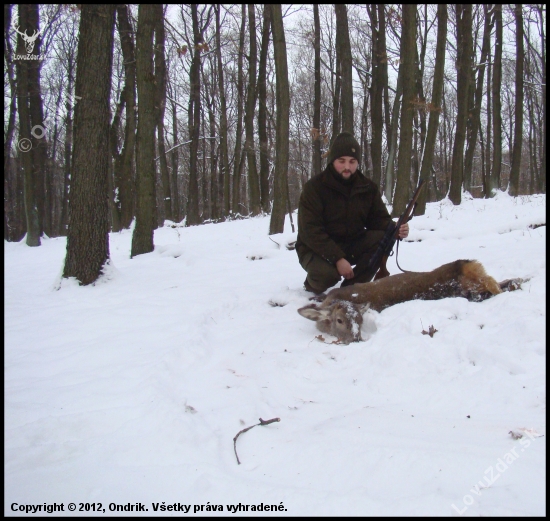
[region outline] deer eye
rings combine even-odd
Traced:
[[[343,322],[343,320],[339,318],[338,317],[337,322],[340,324],[344,323]]]

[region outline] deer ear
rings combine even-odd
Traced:
[[[316,321],[328,318],[329,311],[324,309],[320,309],[316,304],[311,304],[297,310],[300,315],[311,320]]]

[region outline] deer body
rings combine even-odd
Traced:
[[[360,329],[363,319],[362,315],[369,307],[379,312],[390,306],[410,300],[435,300],[451,297],[464,297],[470,300],[478,301],[502,292],[501,284],[487,274],[480,262],[469,260],[458,260],[439,267],[430,272],[408,272],[383,278],[372,282],[362,283],[331,290],[320,305],[311,304],[297,310],[301,315],[317,322],[318,330],[336,336],[344,343],[361,340]]]

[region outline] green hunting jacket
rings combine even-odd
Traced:
[[[368,229],[385,231],[392,220],[383,202],[377,185],[357,170],[353,183],[347,185],[339,180],[331,163],[324,171],[307,181],[303,188],[299,202],[298,217],[298,232],[296,248],[300,262],[308,252],[314,252],[332,264],[345,256],[346,245],[350,244],[364,235]]]

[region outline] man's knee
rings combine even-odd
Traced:
[[[307,280],[312,289],[316,292],[322,293],[328,288],[336,284],[341,278],[336,268],[332,265],[320,257],[314,254],[313,253],[311,259],[305,259],[309,261],[302,264],[303,268],[307,271]]]

